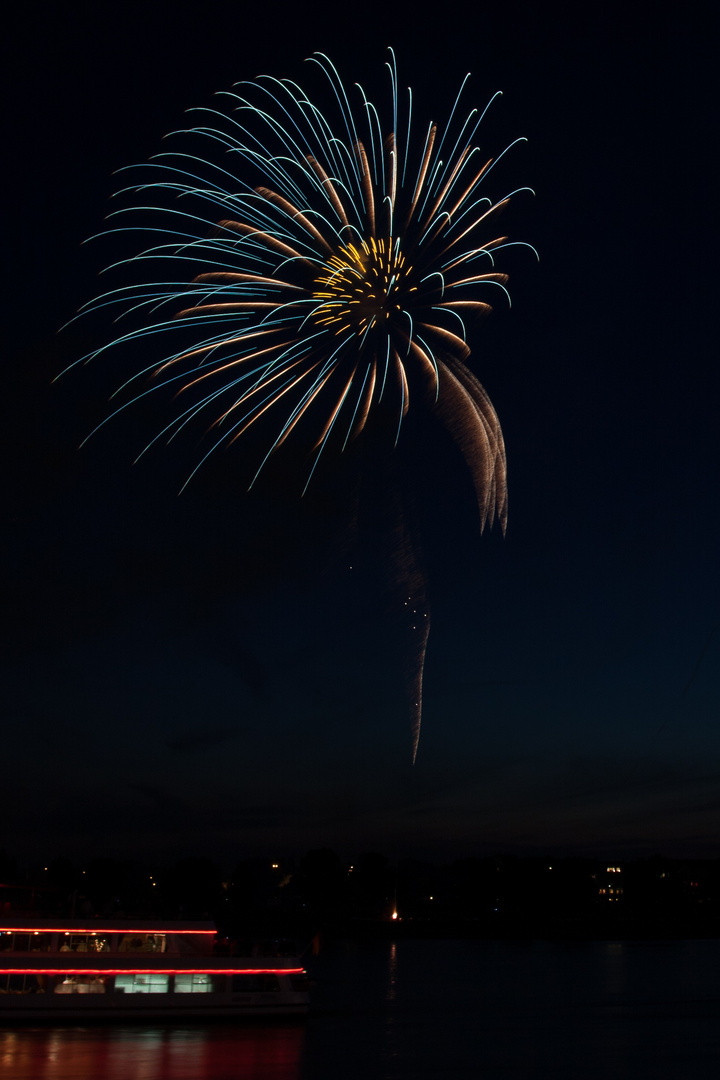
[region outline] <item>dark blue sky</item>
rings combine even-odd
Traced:
[[[9,532],[3,687],[5,778],[0,844],[13,853],[90,855],[291,852],[328,844],[349,855],[368,848],[433,857],[493,851],[717,855],[720,834],[717,342],[716,198],[713,158],[713,29],[701,5],[684,5],[676,19],[608,6],[570,16],[557,5],[505,5],[466,16],[452,3],[426,23],[410,4],[365,6],[352,35],[326,13],[274,5],[262,10],[220,2],[50,12],[24,4],[11,39],[12,92],[9,286],[5,295],[10,344],[3,397]],[[522,133],[530,142],[513,153],[506,176],[538,192],[506,213],[510,235],[536,244],[542,259],[511,260],[512,311],[501,306],[473,334],[471,363],[500,415],[509,456],[509,532],[479,535],[472,491],[461,460],[435,430],[410,432],[405,457],[421,462],[411,481],[429,566],[433,621],[426,666],[424,719],[417,764],[411,769],[402,630],[383,560],[382,524],[367,524],[354,547],[348,526],[351,465],[341,463],[302,505],[279,475],[250,500],[242,494],[243,446],[239,444],[178,500],[188,450],[154,455],[132,469],[133,454],[152,434],[153,411],[129,415],[79,452],[76,444],[105,415],[113,378],[103,364],[51,386],[51,378],[88,346],[81,330],[54,333],[96,291],[103,246],[79,244],[101,228],[116,168],[146,159],[189,107],[236,81],[264,72],[303,80],[302,59],[318,48],[330,53],[346,79],[383,90],[386,45],[397,49],[401,83],[419,89],[419,110],[443,113],[467,70],[478,104],[504,90],[485,127],[494,151]]]

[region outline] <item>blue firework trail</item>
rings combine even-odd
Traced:
[[[400,99],[394,53],[389,60],[393,125],[384,129],[379,111],[357,85],[355,106],[330,60],[319,52],[310,58],[326,82],[331,109],[323,111],[292,80],[263,76],[217,95],[217,106],[190,110],[194,125],[167,137],[165,150],[143,165],[124,170],[128,182],[117,195],[131,203],[110,215],[108,233],[136,233],[142,250],[113,267],[133,280],[98,296],[80,314],[108,308],[120,329],[115,339],[81,359],[87,363],[112,349],[132,358],[148,340],[161,358],[133,373],[120,389],[126,399],[107,419],[150,394],[177,395],[178,412],[141,453],[158,441],[173,439],[199,419],[209,421],[208,444],[188,481],[214,452],[238,439],[253,425],[271,433],[250,485],[288,437],[310,439],[305,487],[324,454],[358,437],[377,410],[391,416],[395,442],[414,399],[428,401],[462,451],[474,481],[482,525],[506,521],[507,499],[504,441],[497,415],[481,384],[468,368],[467,321],[488,312],[493,291],[507,296],[506,275],[495,270],[495,255],[511,243],[496,231],[495,219],[516,191],[494,200],[483,194],[496,161],[484,159],[475,140],[486,110],[464,112],[465,78],[444,128],[432,123],[419,127],[413,115],[411,91]],[[422,673],[430,618],[423,610],[413,697],[413,761],[420,728]],[[416,599],[425,595],[416,579]]]

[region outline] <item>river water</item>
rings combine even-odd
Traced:
[[[703,941],[550,943],[546,942],[415,941],[331,944],[308,964],[314,982],[312,1014],[303,1022],[162,1024],[0,1027],[0,1076],[5,1080],[448,1080],[579,1080],[634,1080],[646,1074],[656,1080],[716,1080],[720,1075],[720,940]]]

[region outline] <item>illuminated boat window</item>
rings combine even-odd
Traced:
[[[153,973],[151,974],[123,974],[115,976],[115,993],[167,993],[169,989],[169,975],[161,973]]]
[[[174,981],[174,991],[180,993],[196,993],[211,992],[217,988],[213,984],[213,977],[209,974],[176,974]]]
[[[106,952],[110,950],[110,946],[108,938],[104,936],[92,933],[73,933],[67,932],[60,936],[60,952],[75,952],[80,953],[87,952],[91,953],[102,952]]]
[[[86,976],[80,975],[69,975],[61,981],[57,981],[54,988],[54,994],[94,994],[106,992],[105,980],[97,975],[90,975]]]

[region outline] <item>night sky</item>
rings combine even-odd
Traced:
[[[474,5],[470,16],[452,0],[426,18],[410,3],[355,6],[343,30],[338,6],[155,3],[148,5],[21,5],[10,35],[9,242],[3,406],[5,535],[1,845],[15,858],[206,854],[227,861],[258,853],[285,855],[329,845],[348,857],[367,850],[437,859],[496,852],[717,857],[720,826],[717,222],[715,35],[709,5],[643,6]],[[509,462],[509,526],[480,535],[472,487],[461,458],[437,430],[411,426],[401,452],[427,555],[433,619],[426,664],[424,717],[417,763],[411,768],[403,634],[383,552],[382,467],[378,467],[377,515],[351,529],[354,453],[326,472],[305,501],[281,469],[248,498],[244,482],[254,447],[238,442],[177,497],[196,446],[159,450],[132,467],[133,456],[158,430],[162,404],[127,413],[79,451],[78,444],[105,416],[118,371],[101,360],[52,384],[53,377],[97,342],[82,324],[55,333],[97,291],[103,243],[81,244],[101,228],[118,167],[146,160],[191,107],[237,81],[265,73],[307,81],[302,61],[316,49],[330,54],[348,84],[358,79],[384,101],[386,46],[396,48],[401,84],[419,90],[422,116],[445,117],[466,71],[474,73],[469,98],[480,106],[502,89],[479,139],[491,154],[523,134],[506,167],[508,185],[535,188],[507,211],[502,228],[537,247],[541,257],[509,256],[511,311],[502,302],[472,333],[470,363],[500,414]]]

